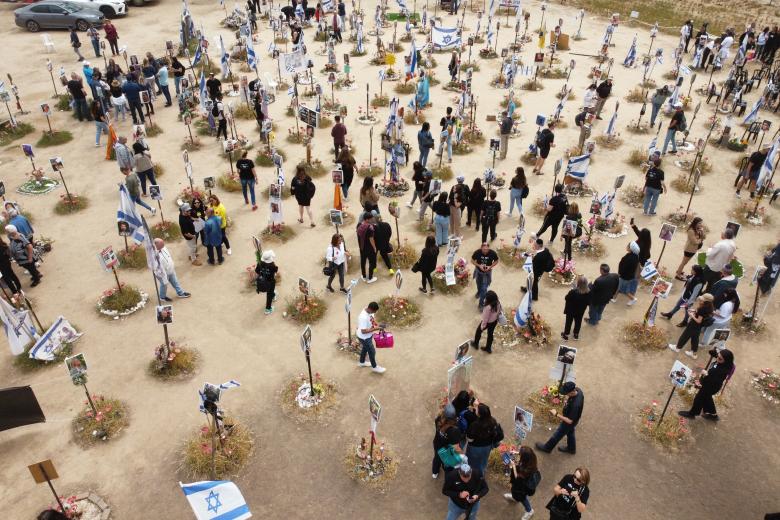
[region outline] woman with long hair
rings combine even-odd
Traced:
[[[475,229],[479,231],[481,216],[481,212],[482,206],[487,195],[485,188],[482,185],[481,179],[478,178],[473,181],[467,206],[467,221],[466,226],[470,228],[473,215],[475,219]]]
[[[568,341],[572,323],[574,324],[573,336],[574,340],[578,340],[583,317],[589,303],[590,297],[590,291],[587,278],[581,275],[576,278],[575,286],[566,294],[564,311],[565,317],[565,327],[561,335],[564,340]]]
[[[686,242],[684,248],[683,258],[677,268],[675,278],[681,281],[686,281],[684,274],[684,269],[691,259],[701,248],[706,237],[703,220],[699,217],[694,217],[687,229],[686,234]]]
[[[716,353],[716,362],[708,369],[702,370],[699,382],[701,386],[694,398],[692,406],[689,411],[678,411],[680,416],[692,419],[701,414],[706,419],[716,421],[719,419],[713,398],[722,389],[724,382],[734,373],[734,359],[733,354],[729,349],[724,349]]]
[[[378,200],[379,202],[379,195],[375,188],[373,177],[369,176],[364,178],[362,186],[360,190],[360,197],[359,199],[361,206],[365,212],[376,211],[379,213]]]
[[[306,172],[304,167],[300,165],[296,167],[296,172],[290,186],[290,192],[295,198],[298,204],[299,214],[298,222],[302,224],[304,222],[303,217],[305,208],[309,218],[311,227],[315,227],[311,206],[311,201],[314,195],[316,188],[311,178]]]
[[[538,469],[537,457],[533,449],[527,446],[521,446],[518,455],[518,460],[516,463],[514,458],[510,459],[510,477],[511,493],[504,493],[504,498],[512,502],[522,502],[526,512],[523,516],[521,520],[528,520],[533,516],[534,511],[528,498],[534,494],[542,477]]]
[[[517,167],[514,175],[510,182],[510,207],[507,216],[511,217],[515,205],[516,205],[521,216],[523,212],[523,206],[522,199],[528,196],[529,189],[525,173],[523,167]]]
[[[345,249],[343,237],[340,233],[334,233],[326,252],[326,260],[331,269],[331,273],[328,279],[327,288],[330,292],[335,292],[331,284],[337,273],[339,278],[340,291],[345,293],[347,292],[344,286],[344,278],[347,260],[350,255]]]
[[[477,403],[475,407],[476,419],[469,426],[466,433],[468,441],[466,454],[470,465],[479,469],[484,475],[490,453],[495,445],[497,445],[503,438],[503,431],[495,418],[493,418],[489,406],[483,403]]]
[[[437,479],[440,471],[443,465],[446,473],[454,468],[444,466],[438,453],[440,449],[445,448],[452,447],[457,454],[462,454],[461,442],[463,435],[457,425],[458,416],[458,412],[454,404],[447,404],[439,415],[435,419],[434,423],[435,427],[435,435],[433,441],[432,479]]]
[[[710,344],[713,338],[715,331],[719,329],[730,329],[730,326],[733,314],[739,310],[740,303],[740,299],[735,288],[728,288],[720,295],[714,299],[713,304],[715,310],[713,314],[713,322],[710,326],[703,330],[702,337],[702,343],[706,345]]]
[[[669,344],[668,348],[674,352],[680,352],[684,347],[686,343],[690,340],[691,344],[691,349],[685,351],[685,354],[693,359],[697,359],[697,353],[701,331],[711,325],[714,321],[713,316],[714,311],[713,298],[711,294],[704,294],[697,299],[697,305],[695,309],[688,309],[689,320],[676,344]]]
[[[157,183],[154,173],[154,165],[149,150],[137,140],[132,147],[134,155],[135,169],[140,181],[143,195],[147,196],[147,184],[156,185]]]
[[[222,243],[225,245],[227,254],[232,256],[232,252],[226,232],[226,230],[228,223],[228,219],[225,206],[224,206],[216,195],[212,194],[208,197],[209,205],[213,210],[215,215],[220,218],[220,226],[222,238]]]
[[[487,330],[487,341],[483,350],[488,353],[492,353],[493,334],[502,310],[497,294],[493,290],[488,290],[485,295],[484,300],[484,304],[481,316],[481,320],[476,329],[474,339],[471,346],[477,351],[479,350],[479,343],[483,330]]]
[[[590,475],[588,470],[583,467],[579,467],[571,474],[567,474],[558,482],[554,488],[554,496],[546,506],[550,513],[550,520],[578,520],[585,511],[589,498],[589,489]]]
[[[95,146],[100,147],[100,138],[103,133],[108,134],[109,130],[108,126],[107,117],[100,101],[93,99],[90,109],[91,114],[95,123],[96,129]]]
[[[449,234],[449,227],[450,207],[448,203],[448,197],[447,193],[440,193],[437,200],[433,203],[432,208],[434,215],[435,237],[437,246],[441,247],[447,245]]]
[[[569,261],[572,260],[572,240],[582,235],[582,230],[581,224],[582,216],[576,202],[571,202],[568,206],[564,219],[564,232],[561,233],[561,239],[564,240],[564,258]],[[567,221],[575,223],[567,225]],[[573,226],[573,231],[568,231],[572,228]]]
[[[342,192],[345,200],[348,200],[348,192],[354,178],[354,170],[356,163],[356,161],[348,146],[343,146],[340,151],[337,162],[341,167],[343,177],[341,187]]]
[[[426,238],[425,245],[415,266],[421,275],[421,284],[420,291],[424,293],[429,291],[425,288],[430,285],[430,292],[432,295],[435,291],[431,274],[436,268],[437,258],[440,250],[437,246],[435,237],[429,234]]]
[[[646,228],[639,229],[634,223],[634,220],[632,216],[630,224],[637,237],[636,242],[639,247],[639,271],[645,265],[646,261],[650,259],[652,242],[650,230]]]

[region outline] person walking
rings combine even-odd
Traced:
[[[304,210],[307,212],[310,222],[310,227],[315,227],[311,206],[311,201],[316,191],[316,187],[311,178],[306,172],[304,166],[297,166],[295,175],[290,185],[290,192],[295,198],[298,205],[299,215],[298,222],[302,224],[304,222],[303,218]]]
[[[87,35],[90,39],[95,55],[95,57],[101,57],[100,46],[100,34],[95,27],[90,23],[87,30]]]
[[[627,306],[633,306],[637,301],[635,296],[638,286],[637,274],[639,266],[639,253],[640,249],[636,242],[632,241],[627,247],[627,252],[621,259],[619,263],[618,270],[619,280],[618,293],[626,295],[629,299]]]
[[[683,292],[673,308],[667,312],[662,312],[661,315],[668,320],[671,320],[674,315],[681,308],[686,308],[686,316],[682,323],[677,326],[681,327],[687,325],[687,310],[693,306],[696,300],[703,289],[704,285],[703,269],[699,264],[694,264],[691,268],[691,274],[685,280]]]
[[[426,171],[422,161],[417,161],[413,163],[413,171],[412,180],[414,184],[414,190],[412,200],[405,205],[409,208],[413,207],[415,200],[419,199],[421,207],[423,203],[423,195],[425,191],[427,182],[425,174]]]
[[[380,215],[373,216],[375,220],[374,235],[375,243],[379,254],[388,270],[388,274],[393,275],[395,271],[392,266],[391,255],[393,251],[393,247],[391,242],[392,234],[392,228],[390,224],[382,220]]]
[[[361,312],[358,317],[356,335],[361,346],[360,356],[358,366],[365,367],[371,366],[374,373],[384,373],[387,369],[378,365],[375,358],[376,352],[373,340],[374,333],[383,329],[375,322],[375,315],[379,308],[379,304],[372,301]],[[370,361],[365,361],[367,356]]]
[[[341,167],[342,175],[342,180],[341,189],[345,200],[348,200],[348,193],[354,178],[354,176],[356,161],[349,147],[346,146],[341,149],[338,156],[337,163]]]
[[[74,26],[69,27],[70,33],[69,37],[70,41],[70,44],[78,58],[77,62],[81,62],[85,59],[80,52],[81,43],[75,28]]]
[[[93,100],[91,104],[90,111],[93,120],[94,120],[96,128],[95,147],[100,147],[100,139],[103,133],[109,134],[107,118],[101,103],[97,100]]]
[[[548,228],[552,228],[549,244],[553,245],[560,224],[566,214],[568,206],[568,201],[566,196],[563,192],[564,187],[561,183],[555,185],[554,190],[555,194],[548,202],[542,225],[542,226],[536,234],[532,235],[533,238],[540,238]]]
[[[326,251],[326,260],[330,269],[331,273],[328,278],[327,287],[328,291],[333,292],[332,281],[338,273],[339,281],[340,291],[345,293],[347,292],[344,286],[344,277],[348,259],[350,256],[345,247],[342,234],[336,233],[332,235],[330,243]]]
[[[502,160],[506,158],[508,147],[508,141],[512,131],[514,120],[505,109],[502,113],[502,117],[499,126],[499,158]]]
[[[169,282],[179,298],[188,298],[192,295],[183,289],[179,282],[176,274],[174,262],[172,256],[167,248],[163,239],[159,238],[155,238],[153,243],[158,255],[159,260],[163,277],[158,277],[159,287],[159,298],[164,301],[169,302],[174,301],[167,296],[167,288]]]
[[[240,158],[236,163],[236,167],[238,171],[244,200],[245,200],[245,204],[249,204],[251,198],[252,212],[257,210],[255,191],[255,185],[257,182],[257,176],[254,162],[248,158],[248,150],[243,150]]]
[[[67,88],[73,100],[74,113],[80,122],[90,118],[86,97],[87,95],[83,85],[82,79],[75,73],[71,73],[71,78],[67,83]]]
[[[686,231],[686,242],[684,248],[683,257],[676,271],[675,278],[680,281],[686,281],[684,274],[684,269],[691,259],[701,248],[706,238],[705,228],[701,217],[694,217]]]
[[[341,122],[342,120],[340,115],[335,115],[335,123],[331,131],[331,136],[333,140],[336,161],[338,161],[340,150],[346,146],[346,141],[347,129],[345,125]]]
[[[186,68],[174,55],[171,59],[171,70],[173,71],[174,79],[174,85],[177,97],[181,92],[181,84],[182,80],[185,76],[186,72]]]
[[[590,292],[588,282],[586,277],[581,275],[576,278],[575,286],[566,294],[564,311],[565,319],[565,324],[564,331],[560,334],[564,341],[568,341],[572,323],[574,324],[573,339],[578,340],[583,317],[585,312],[590,302]]]
[[[423,177],[424,179],[422,183],[424,187],[420,199],[421,201],[418,213],[418,221],[422,221],[425,216],[427,208],[432,205],[436,198],[438,191],[434,191],[435,186],[432,177],[432,172],[426,168],[423,172]]]
[[[459,466],[456,471],[451,471],[446,475],[442,493],[449,498],[447,520],[458,520],[464,515],[467,520],[476,520],[482,498],[487,495],[489,489],[482,472],[478,469],[464,463]]]
[[[118,41],[118,33],[115,26],[113,25],[111,21],[107,19],[104,23],[103,27],[105,34],[106,39],[109,43],[111,51],[113,56],[116,56],[120,54],[119,50]]]
[[[670,121],[664,141],[664,144],[662,150],[662,155],[666,155],[668,146],[671,142],[672,147],[671,154],[677,154],[676,139],[676,133],[679,131],[685,131],[686,127],[686,119],[683,110],[683,104],[678,101],[673,104],[674,112]]]
[[[701,331],[712,324],[714,320],[713,315],[714,311],[713,298],[711,294],[705,294],[698,297],[696,301],[696,308],[687,309],[689,320],[685,327],[676,344],[670,343],[667,347],[675,353],[682,351],[689,339],[691,343],[691,349],[685,351],[685,355],[693,359],[697,359],[697,353]]]
[[[734,232],[732,228],[726,228],[721,234],[721,240],[717,242],[711,247],[706,252],[704,271],[704,278],[707,284],[708,290],[716,281],[720,279],[723,268],[735,258],[736,246],[734,239]]]
[[[374,222],[374,215],[369,212],[364,212],[363,221],[357,226],[357,235],[360,254],[361,273],[363,281],[370,284],[379,280],[374,276],[377,260],[377,248],[374,235],[375,231]],[[366,264],[368,264],[368,270],[366,270]]]
[[[206,210],[206,220],[204,230],[204,237],[203,242],[207,249],[208,264],[215,265],[215,250],[216,252],[217,260],[220,265],[224,262],[222,247],[222,241],[221,218],[215,214],[214,208],[210,206]]]
[[[678,415],[686,418],[694,419],[701,414],[703,418],[718,422],[719,419],[713,398],[723,387],[724,382],[733,374],[735,367],[733,354],[729,349],[724,349],[716,352],[716,361],[707,369],[702,369],[699,381],[700,387],[694,398],[691,408],[687,411],[678,411]]]
[[[448,71],[450,75],[450,82],[454,84],[457,80],[458,73],[460,68],[460,65],[457,51],[453,51],[451,54],[451,59],[448,65]]]
[[[418,162],[424,167],[426,166],[430,150],[433,149],[435,144],[434,139],[430,131],[430,123],[426,121],[422,125],[421,130],[418,131],[417,137],[420,154]],[[413,205],[414,198],[412,202]]]
[[[658,114],[663,104],[667,99],[670,95],[669,87],[665,85],[659,89],[657,89],[651,99],[651,114],[650,125],[651,129],[655,127],[655,122]]]
[[[165,58],[160,61],[156,74],[157,84],[166,101],[164,106],[168,107],[172,105],[172,100],[169,87],[169,77],[168,62]]]
[[[470,228],[472,220],[472,215],[474,218],[475,226],[475,230],[479,231],[482,207],[483,207],[486,195],[486,191],[482,184],[481,179],[478,178],[474,180],[469,192],[469,196],[467,204],[467,221],[466,226]]]
[[[24,236],[20,233],[14,225],[10,224],[4,227],[10,241],[8,247],[10,252],[10,256],[15,260],[18,265],[29,272],[32,278],[31,287],[38,286],[43,275],[38,270],[36,266],[36,260],[32,243]],[[21,286],[16,278],[17,284]]]
[[[490,248],[489,244],[483,241],[480,248],[472,253],[471,262],[475,267],[473,276],[475,280],[477,291],[474,298],[478,298],[479,311],[482,312],[485,304],[485,299],[490,285],[492,281],[492,275],[493,269],[499,264],[499,258],[496,252]]]
[[[225,246],[227,255],[232,255],[232,252],[226,231],[228,226],[228,218],[225,207],[216,195],[212,194],[208,199],[210,207],[214,210],[214,214],[220,218],[220,231],[222,239],[222,242]]]
[[[180,206],[179,221],[179,227],[187,245],[189,254],[188,257],[192,265],[197,266],[201,266],[202,264],[197,258],[197,234],[192,216],[192,209],[190,203],[184,203]]]
[[[224,109],[224,105],[221,100],[223,95],[219,91],[213,99],[212,116],[217,124],[216,140],[219,141],[222,134],[223,140],[227,140],[227,118]]]
[[[466,452],[469,464],[484,474],[486,470],[490,453],[504,438],[504,433],[501,426],[492,415],[489,406],[478,401],[475,405],[476,420],[470,423],[467,429],[466,435],[468,440]]]
[[[506,214],[507,217],[511,217],[515,206],[516,206],[520,215],[523,215],[523,199],[527,197],[529,193],[529,188],[523,167],[517,167],[515,173],[510,182],[510,205],[509,210]]]
[[[439,252],[435,237],[429,234],[426,238],[425,245],[421,252],[420,256],[416,263],[412,268],[412,272],[419,272],[421,275],[421,285],[419,290],[424,293],[428,292],[427,286],[430,286],[430,294],[434,294],[435,291],[431,274],[435,271]]]
[[[756,185],[759,178],[762,167],[765,162],[770,149],[772,146],[771,142],[763,145],[760,149],[752,153],[749,157],[747,165],[740,174],[736,187],[735,196],[741,199],[741,188],[747,183],[751,199],[755,198]]]
[[[589,309],[587,323],[596,326],[601,319],[603,312],[607,304],[614,299],[618,291],[620,276],[616,273],[611,273],[609,265],[605,263],[600,265],[600,276],[596,278],[590,286],[590,292]]]
[[[667,191],[664,180],[664,172],[660,167],[660,159],[656,159],[647,171],[645,177],[645,182],[643,190],[644,195],[643,204],[643,214],[652,216],[656,215],[656,207],[659,196]]]
[[[492,242],[497,236],[496,227],[500,220],[501,208],[500,202],[496,200],[497,194],[496,190],[490,189],[489,198],[482,203],[481,214],[482,234],[481,239],[483,243],[487,242],[488,232],[490,235],[490,241]]]
[[[442,247],[448,245],[449,229],[450,206],[447,201],[448,197],[447,193],[443,193],[438,194],[438,199],[433,203],[432,208],[434,215],[434,222],[436,242],[438,247]]]
[[[448,158],[448,162],[452,163],[452,144],[455,125],[455,117],[452,112],[452,107],[446,107],[446,114],[440,121],[441,132],[440,133],[440,144],[437,156],[443,156],[445,146],[446,146]]]
[[[133,150],[134,154],[133,159],[135,170],[140,182],[143,196],[147,196],[147,184],[156,185],[157,183],[154,173],[154,165],[152,161],[150,152],[140,141],[136,141],[133,145]]]
[[[120,171],[127,170],[133,170],[135,167],[135,160],[133,151],[127,146],[127,138],[124,136],[119,136],[114,146],[115,157],[120,170]]]
[[[601,120],[601,113],[606,102],[608,98],[611,94],[612,86],[612,78],[608,78],[601,83],[600,83],[596,90],[597,97],[595,109],[595,118]]]
[[[206,82],[206,86],[208,93],[209,98],[215,102],[219,99],[221,99],[222,91],[222,85],[220,80],[216,78],[214,73],[209,73],[209,76]]]
[[[11,292],[13,294],[19,293],[22,289],[20,281],[14,272],[11,264],[12,256],[12,252],[8,244],[0,236],[0,273],[2,280]]]
[[[550,152],[551,147],[555,147],[553,130],[555,127],[555,120],[550,120],[546,128],[541,131],[536,138],[536,142],[538,153],[534,167],[533,172],[538,175],[542,175],[542,168],[546,159]]]
[[[521,502],[526,511],[521,520],[529,520],[535,513],[529,501],[528,497],[534,495],[542,478],[542,476],[538,469],[537,457],[533,449],[527,446],[520,446],[518,453],[518,460],[516,463],[514,456],[510,460],[510,479],[511,493],[504,493],[504,498],[513,503]]]
[[[578,467],[572,474],[568,474],[563,477],[554,488],[554,496],[545,507],[550,511],[550,520],[579,520],[586,510],[589,497],[589,491],[590,475],[588,470],[583,467]]]
[[[359,201],[363,210],[366,211],[375,211],[379,214],[379,209],[378,202],[380,197],[375,187],[373,177],[369,176],[363,179],[364,180],[359,193]]]
[[[538,288],[539,282],[543,275],[553,270],[555,266],[555,259],[548,249],[544,245],[543,239],[532,239],[532,252],[528,254],[533,255],[532,262],[532,271],[533,275],[532,290],[532,301],[538,301]],[[521,288],[522,292],[527,292],[527,287],[523,286]]]
[[[576,454],[576,446],[575,429],[582,415],[584,404],[584,395],[581,389],[577,387],[574,382],[566,381],[561,387],[559,392],[561,396],[565,397],[565,402],[561,414],[554,408],[550,410],[550,414],[561,421],[558,427],[551,437],[544,444],[537,442],[535,446],[537,450],[547,453],[551,453],[553,448],[558,444],[561,439],[565,436],[567,440],[565,447],[559,447],[558,450],[565,453]]]
[[[563,256],[565,260],[572,261],[572,243],[575,238],[579,238],[582,234],[582,224],[581,226],[582,216],[576,202],[571,202],[568,206],[564,219],[565,221],[563,230],[561,234],[561,238],[564,242]]]
[[[488,290],[485,294],[482,307],[480,307],[481,315],[481,320],[476,329],[474,339],[471,344],[475,351],[480,349],[479,344],[481,337],[483,331],[487,330],[487,339],[485,347],[481,348],[488,353],[492,353],[492,347],[494,332],[495,328],[503,315],[505,317],[497,295],[494,291]]]
[[[156,214],[156,210],[144,202],[141,198],[141,183],[138,175],[131,170],[123,169],[122,172],[125,176],[125,185],[131,199],[137,204],[147,209],[153,216]]]
[[[266,300],[264,314],[268,315],[274,311],[273,302],[278,298],[275,291],[276,281],[276,276],[278,272],[278,267],[275,263],[275,254],[273,250],[266,250],[261,256],[261,261],[255,266],[256,280],[256,290],[258,293],[263,292],[266,294]]]

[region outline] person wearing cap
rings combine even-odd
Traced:
[[[599,84],[596,90],[597,98],[595,108],[595,118],[601,120],[601,112],[608,98],[611,94],[612,84],[612,78],[608,78]]]
[[[640,250],[639,245],[632,240],[627,247],[627,253],[621,258],[618,268],[619,282],[618,289],[618,293],[627,295],[629,299],[627,305],[632,306],[637,302],[635,296],[638,286],[637,272],[639,267],[639,254]]]
[[[671,143],[672,149],[670,153],[675,154],[677,153],[676,140],[676,132],[685,130],[686,120],[683,110],[683,105],[680,101],[676,101],[673,106],[675,108],[669,124],[662,150],[662,155],[666,155],[669,144]]]
[[[749,158],[746,166],[741,172],[736,186],[736,190],[735,194],[737,198],[741,198],[740,192],[743,186],[747,182],[750,194],[750,198],[754,198],[755,194],[756,184],[759,178],[762,167],[767,157],[771,144],[765,144],[758,150],[752,153]]]
[[[565,435],[567,440],[566,447],[559,447],[558,450],[565,453],[576,454],[576,445],[575,430],[583,412],[584,402],[584,395],[581,389],[577,387],[573,381],[567,381],[561,387],[559,393],[563,397],[565,397],[565,403],[560,413],[554,408],[550,409],[550,414],[561,421],[557,429],[545,444],[537,442],[535,445],[536,449],[547,453],[551,453],[553,449]]]
[[[163,239],[159,238],[154,238],[154,246],[157,251],[161,269],[162,278],[158,277],[159,285],[159,298],[164,301],[169,302],[174,301],[167,296],[167,286],[169,282],[176,292],[178,297],[183,298],[190,298],[190,293],[184,290],[179,283],[175,270],[175,266],[172,256],[167,248]]]
[[[206,220],[204,230],[204,237],[203,242],[207,249],[208,264],[215,265],[215,250],[216,252],[217,260],[220,265],[224,262],[222,247],[222,241],[221,218],[215,214],[214,207],[209,206],[206,210]]]
[[[433,441],[432,478],[437,479],[443,466],[446,474],[455,468],[444,465],[438,453],[440,449],[449,447],[451,446],[458,454],[464,454],[460,445],[463,439],[463,434],[457,425],[458,414],[454,406],[450,403],[448,403],[434,421],[435,429],[435,435]]]
[[[278,267],[275,263],[275,254],[273,250],[267,250],[262,253],[261,260],[255,267],[255,272],[257,276],[256,281],[256,288],[258,293],[262,292],[266,292],[266,301],[264,313],[267,315],[272,313],[274,309],[272,304],[276,299],[275,287],[276,283],[276,275],[278,271]]]
[[[21,267],[27,270],[30,274],[32,278],[32,282],[31,286],[35,287],[39,284],[42,277],[35,264],[36,263],[32,243],[27,240],[17,229],[14,225],[6,225],[5,230],[9,238],[9,247],[11,256],[17,263]]]
[[[188,248],[189,252],[189,259],[192,265],[197,266],[201,266],[202,264],[197,258],[197,234],[191,212],[191,207],[189,203],[183,203],[180,207],[179,222],[179,226]]]
[[[384,373],[386,369],[378,365],[375,358],[376,350],[373,341],[374,332],[378,332],[383,329],[375,322],[375,315],[379,308],[378,302],[370,302],[367,307],[362,310],[358,317],[356,333],[357,338],[361,346],[360,356],[358,366],[365,367],[371,366],[374,373]],[[368,355],[368,361],[365,360]]]
[[[451,471],[446,475],[442,493],[449,498],[447,520],[458,520],[463,514],[467,520],[475,520],[479,511],[481,500],[490,490],[481,471],[477,468],[473,468],[468,464],[464,463],[459,466],[456,471]]]

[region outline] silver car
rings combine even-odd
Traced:
[[[73,27],[80,31],[86,31],[91,24],[99,28],[104,22],[104,16],[100,11],[67,2],[52,0],[43,0],[43,1],[20,8],[14,11],[16,25],[25,28],[31,32],[36,32],[42,29],[66,29]]]

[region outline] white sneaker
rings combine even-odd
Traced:
[[[432,476],[433,479],[437,479],[439,475],[438,473],[433,473]]]
[[[508,217],[511,217],[512,216],[510,212],[505,212],[504,214]]]
[[[681,349],[677,348],[676,344],[668,344],[668,348],[674,352],[680,352]]]
[[[232,251],[231,248],[227,248],[227,255],[232,255]]]
[[[407,203],[406,206],[407,208],[411,208],[414,206],[410,203]],[[438,477],[438,474],[437,475]]]
[[[510,493],[506,493],[502,496],[507,500],[512,502],[516,502],[512,496],[512,494]]]
[[[625,304],[628,306],[632,306],[636,304],[638,300],[635,297]]]
[[[152,208],[151,211],[152,216],[155,216],[157,211],[156,208]]]
[[[527,512],[523,515],[522,520],[528,520],[534,515],[535,511],[532,509],[531,511]]]
[[[696,353],[687,350],[686,352],[685,350],[685,355],[695,360],[699,357],[698,356]]]
[[[617,300],[613,298],[609,300],[611,301],[610,302],[612,303],[616,303],[617,301]]]
[[[366,361],[364,362],[358,362],[358,366],[363,367],[370,367],[371,365],[370,361]]]
[[[385,368],[380,366],[377,366],[373,368],[372,371],[376,373],[383,373],[387,370]]]
[[[379,280],[375,277],[370,278],[372,279],[366,280],[366,283],[371,284]]]

